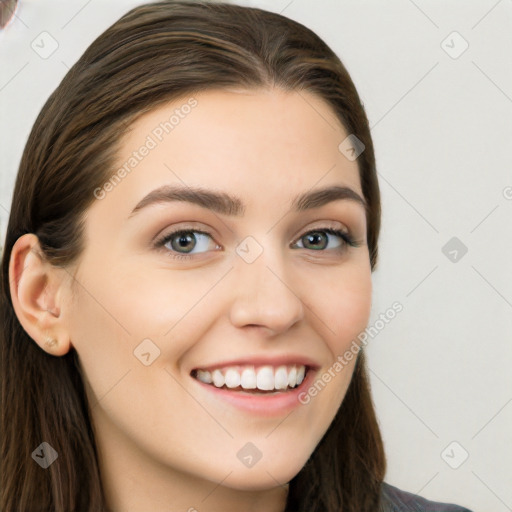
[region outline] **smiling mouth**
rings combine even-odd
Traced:
[[[295,365],[281,365],[276,367],[269,365],[254,366],[250,365],[236,366],[216,369],[212,371],[200,369],[196,369],[191,372],[191,376],[203,383],[219,389],[242,393],[275,394],[291,391],[301,385],[310,367],[296,363]]]

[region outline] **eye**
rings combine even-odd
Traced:
[[[306,239],[306,245],[321,246],[319,247],[302,247],[306,249],[316,251],[321,250],[319,251],[325,250],[325,245],[329,243],[329,235],[338,237],[341,241],[338,245],[332,248],[333,249],[341,250],[345,249],[347,245],[354,247],[358,247],[360,244],[355,241],[350,234],[341,230],[326,227],[324,228],[319,228],[308,232],[301,236],[299,240],[301,242]],[[326,242],[322,241],[326,239],[328,240]]]
[[[165,235],[155,242],[155,248],[161,248],[165,249],[171,258],[183,260],[192,259],[194,249],[199,248],[199,253],[208,251],[208,239],[210,239],[210,245],[214,245],[213,250],[222,248],[217,244],[212,244],[213,240],[212,236],[207,232],[194,229],[179,229]],[[308,250],[317,251],[325,251],[330,239],[337,237],[341,241],[335,247],[329,248],[332,250],[343,251],[347,246],[358,247],[362,244],[355,241],[350,234],[341,230],[328,227],[321,227],[306,233],[299,238],[299,242],[304,244],[303,239],[307,245],[311,245],[314,247],[300,247]]]
[[[177,259],[191,259],[189,255],[197,246],[204,251],[199,250],[198,252],[204,252],[208,250],[207,238],[213,240],[210,234],[203,231],[187,229],[180,229],[166,235],[155,242],[155,247],[160,248],[166,248],[170,252],[170,256]],[[214,248],[221,248],[217,244]],[[185,252],[180,252],[182,250]]]

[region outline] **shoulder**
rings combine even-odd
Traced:
[[[430,501],[422,497],[399,489],[383,481],[381,488],[381,506],[378,512],[472,512],[468,509],[454,504]]]

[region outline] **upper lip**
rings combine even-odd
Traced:
[[[320,365],[315,361],[307,356],[301,355],[286,354],[286,355],[267,356],[244,357],[212,363],[195,367],[194,371],[199,369],[209,371],[219,368],[234,366],[247,366],[245,365],[259,366],[268,365],[276,367],[283,365],[291,365],[296,364],[305,366],[315,370],[319,369]]]

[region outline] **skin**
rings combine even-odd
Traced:
[[[348,135],[327,104],[313,94],[270,90],[207,91],[194,95],[199,104],[103,199],[94,201],[86,215],[86,248],[73,269],[55,269],[38,256],[37,238],[31,233],[19,238],[12,252],[10,271],[14,309],[26,331],[42,349],[57,357],[75,348],[85,375],[106,495],[112,511],[226,511],[276,512],[284,510],[288,482],[300,471],[328,428],[343,399],[353,373],[355,358],[306,405],[298,405],[289,416],[266,418],[240,410],[214,397],[189,376],[192,369],[236,357],[293,353],[308,355],[321,365],[320,377],[366,326],[370,316],[372,288],[364,208],[353,200],[339,200],[302,213],[291,213],[289,203],[297,194],[330,185],[348,186],[363,196],[356,161],[349,161],[337,148]],[[244,217],[229,217],[183,202],[154,205],[127,219],[132,209],[147,193],[163,184],[185,184],[237,194],[247,206]],[[186,99],[163,105],[139,118],[120,145],[119,167],[159,124],[168,118]],[[152,240],[177,228],[188,227],[211,233],[197,242],[191,260],[171,259],[172,245],[155,250]],[[344,241],[333,235],[323,239],[325,249],[308,249],[304,234],[327,225],[349,231],[361,246],[337,248]],[[263,253],[250,265],[236,253],[236,246],[250,235],[262,246]],[[134,356],[134,350],[147,337],[160,349],[160,355],[147,367]],[[235,455],[249,441],[263,453],[261,460],[249,469]],[[59,341],[53,349],[44,345],[46,333]]]

